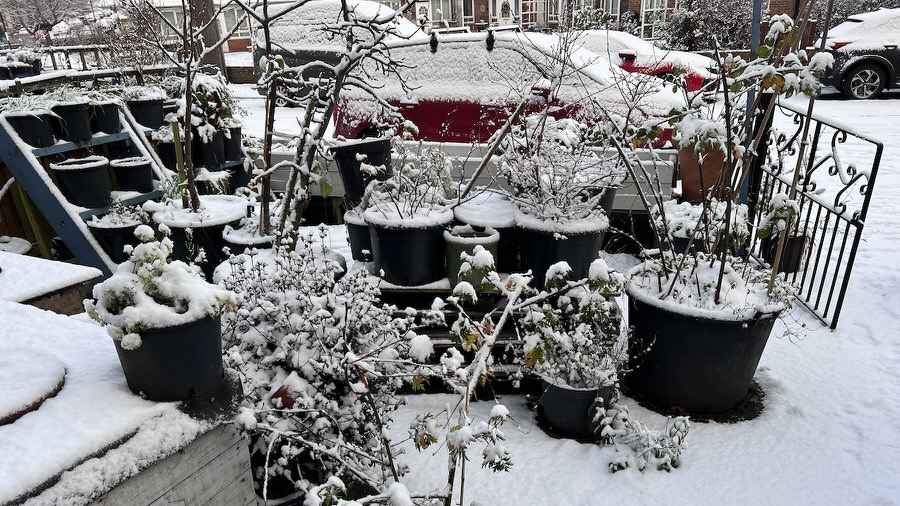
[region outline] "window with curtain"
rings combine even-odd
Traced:
[[[449,23],[453,18],[451,3],[451,0],[431,0],[431,9],[432,21],[436,21],[438,22],[445,21]]]
[[[668,20],[670,15],[677,7],[677,0],[642,0],[641,11],[641,37],[648,40],[653,40],[657,38],[662,25]]]
[[[233,8],[228,8],[223,11],[223,18],[225,31],[226,33],[230,32],[243,17],[243,10],[239,7],[231,7]],[[250,30],[247,19],[245,19],[242,24],[234,33],[235,36],[246,37],[250,35]]]

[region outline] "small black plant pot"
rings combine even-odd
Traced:
[[[89,229],[94,237],[114,263],[120,264],[130,257],[123,252],[126,245],[137,246],[140,242],[134,235],[137,224],[118,227],[102,226],[96,226],[88,222]]]
[[[142,99],[140,100],[128,100],[126,103],[128,108],[135,120],[143,126],[154,130],[160,128],[163,124],[163,99]]]
[[[240,255],[250,248],[261,249],[268,249],[272,248],[274,238],[270,236],[268,237],[261,237],[257,236],[250,240],[245,237],[241,237],[238,241],[238,236],[231,231],[235,230],[227,227],[223,230],[223,236],[224,246],[228,248],[231,255]],[[258,216],[254,216],[254,219],[258,219]]]
[[[57,185],[68,201],[77,206],[92,209],[107,207],[111,202],[112,183],[109,171],[109,162],[107,158],[95,155],[90,157],[69,159],[62,162],[49,164],[55,177]]]
[[[572,269],[570,279],[580,279],[587,275],[590,264],[599,257],[606,231],[572,234],[568,234],[565,239],[558,238],[554,233],[545,231],[526,228],[519,228],[521,266],[523,270],[531,269],[533,276],[532,284],[536,287],[543,287],[547,269],[556,262],[565,261]]]
[[[348,208],[357,204],[362,200],[367,184],[374,178],[361,172],[360,167],[363,161],[358,159],[358,155],[365,155],[365,163],[374,166],[384,165],[385,169],[377,178],[383,180],[390,176],[391,170],[391,149],[390,140],[385,138],[369,138],[356,141],[348,142],[331,148],[344,188],[345,194],[344,198]]]
[[[62,139],[74,142],[83,142],[91,139],[92,137],[90,108],[88,103],[62,103],[54,106],[50,109],[60,118],[58,137]]]
[[[56,138],[54,132],[58,128],[54,125],[59,119],[48,113],[14,113],[6,116],[7,120],[24,142],[34,147],[48,147],[56,144]]]
[[[150,160],[144,157],[131,157],[111,161],[110,166],[117,182],[116,189],[126,191],[137,191],[143,193],[153,191],[153,173]]]
[[[351,254],[354,261],[363,262],[369,262],[373,259],[371,238],[368,225],[346,222],[347,231],[351,248]]]
[[[215,268],[226,259],[223,248],[226,244],[223,238],[223,232],[226,224],[191,228],[191,237],[189,241],[186,229],[170,225],[171,233],[171,238],[174,244],[173,253],[173,258],[188,263],[193,262],[202,247],[207,260],[199,265],[207,281],[212,281]],[[233,227],[240,221],[232,222]]]
[[[17,79],[26,77],[30,77],[34,75],[33,68],[30,64],[20,62],[11,66],[11,72],[13,79]]]
[[[803,259],[807,249],[808,238],[805,236],[788,236],[785,240],[784,247],[778,270],[779,273],[793,273],[801,270]],[[777,238],[768,238],[760,240],[760,248],[764,260],[771,265],[774,265],[775,258],[777,254],[778,240]]]
[[[156,145],[156,150],[160,160],[167,169],[177,172],[177,160],[174,142],[158,142]]]
[[[597,438],[599,434],[594,434],[593,411],[594,403],[599,394],[608,403],[616,394],[614,386],[609,387],[578,389],[565,386],[560,386],[541,378],[541,390],[540,403],[541,413],[545,421],[555,436],[577,439],[581,440]],[[605,398],[610,395],[610,399]]]
[[[119,340],[114,340],[116,348],[128,385],[132,392],[158,402],[182,401],[207,398],[218,394],[222,389],[225,378],[222,356],[221,326],[218,318],[206,317],[199,320],[172,327],[145,330],[140,333],[142,345],[135,350],[126,350],[122,348]]]
[[[119,108],[117,104],[113,102],[93,104],[90,106],[91,116],[91,126],[92,130],[111,134],[120,132],[122,128],[119,115]]]
[[[428,284],[444,278],[445,272],[444,265],[446,250],[443,234],[444,224],[425,228],[392,228],[370,223],[369,228],[373,255],[376,268],[384,271],[383,279],[392,284],[403,286],[419,286]]]
[[[209,142],[205,142],[195,131],[194,135],[197,141],[193,146],[194,149],[198,150],[200,166],[204,167],[209,171],[218,171],[222,170],[225,163],[225,152],[224,135],[221,131],[217,131]]]
[[[230,127],[229,130],[230,137],[224,139],[224,159],[227,161],[235,161],[243,159],[242,146],[242,131],[241,127]]]
[[[723,320],[684,314],[648,303],[629,293],[629,324],[634,328],[629,340],[630,371],[626,377],[625,384],[631,394],[657,408],[668,412],[694,414],[713,414],[728,411],[740,403],[747,394],[778,313],[762,315],[746,320]]]

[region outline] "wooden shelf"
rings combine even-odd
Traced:
[[[94,146],[107,144],[130,139],[130,134],[124,131],[119,133],[109,134],[96,134],[89,140],[82,142],[66,142],[58,143],[52,146],[43,148],[36,148],[32,150],[33,155],[39,158],[52,155],[65,153]]]
[[[119,201],[119,203],[130,206],[135,205],[140,205],[149,200],[154,200],[162,198],[163,194],[162,190],[155,190],[153,191]],[[101,217],[109,212],[109,207],[86,210],[78,214],[87,222],[91,220],[94,216]]]

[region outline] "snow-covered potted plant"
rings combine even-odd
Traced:
[[[685,253],[691,251],[711,252],[717,250],[717,241],[725,238],[725,216],[727,204],[714,198],[699,203],[683,202],[668,200],[664,202],[662,212],[657,205],[653,210],[652,215],[658,229],[667,227],[673,251],[677,253]],[[725,247],[734,254],[738,254],[749,237],[749,230],[747,220],[747,205],[735,203],[731,213],[731,221],[727,231],[728,235]]]
[[[109,160],[105,157],[97,155],[93,155],[81,158],[72,158],[59,162],[50,164],[51,171],[61,192],[71,204],[86,208],[102,208],[108,206],[112,201],[111,193],[112,189],[112,183],[109,172]]]
[[[140,124],[149,129],[157,129],[163,126],[163,104],[167,97],[166,93],[160,86],[128,86],[123,89],[121,95],[133,117]]]
[[[443,232],[447,252],[446,257],[446,273],[451,286],[455,286],[459,280],[465,280],[472,284],[475,288],[479,288],[480,277],[473,279],[467,273],[474,267],[482,266],[485,262],[479,262],[478,255],[482,250],[490,253],[492,259],[496,258],[500,236],[495,229],[488,227],[479,227],[470,225],[452,226]]]
[[[484,190],[478,191],[455,204],[453,208],[455,219],[463,224],[494,229],[500,235],[495,256],[497,271],[505,273],[518,272],[520,268],[519,257],[519,246],[518,233],[515,226],[516,206],[504,192]]]
[[[614,298],[621,294],[624,282],[623,275],[610,270],[604,260],[598,258],[591,263],[587,278],[576,282],[570,282],[571,269],[564,261],[551,266],[546,274],[546,288],[550,291],[561,291],[557,296],[548,298],[543,304],[528,307],[519,321],[523,334],[524,365],[541,377],[542,383],[540,398],[541,415],[554,432],[567,437],[590,438],[595,436],[594,406],[599,396],[602,400],[601,404],[609,406],[618,399],[618,372],[626,361],[626,348],[620,327],[621,315]]]
[[[220,171],[226,162],[225,151],[225,133],[234,123],[234,116],[237,107],[226,79],[218,69],[205,66],[194,74],[190,85],[192,92],[192,110],[190,116],[185,113],[183,102],[179,107],[178,116],[182,118],[189,116],[193,131],[194,143],[192,147],[200,164],[210,171]],[[186,93],[187,81],[183,79],[177,79],[168,84],[176,96],[182,96]]]
[[[110,161],[110,167],[115,178],[116,182],[116,189],[124,191],[135,191],[143,193],[153,191],[153,172],[150,159],[143,156],[130,157],[115,159]]]
[[[59,128],[58,137],[62,139],[74,142],[81,142],[89,140],[92,136],[91,123],[91,112],[88,98],[74,94],[66,100],[58,103],[51,107],[51,111],[59,117]]]
[[[121,103],[101,96],[95,98],[90,101],[90,106],[91,128],[94,132],[101,132],[111,134],[120,132],[122,128],[120,117],[120,111]]]
[[[132,249],[128,260],[120,265],[110,278],[94,287],[93,298],[84,301],[85,312],[107,329],[114,342],[129,388],[135,393],[156,401],[182,401],[194,399],[205,401],[222,391],[225,379],[222,355],[220,313],[234,306],[236,302],[234,294],[224,289],[206,282],[194,267],[170,258],[174,245],[166,235],[166,227],[160,226],[162,238],[158,241],[152,228],[142,224],[134,233],[143,242]]]
[[[105,251],[115,263],[120,263],[128,259],[128,254],[124,252],[126,244],[134,247],[139,243],[134,233],[137,227],[148,222],[150,217],[139,207],[125,205],[120,202],[114,202],[103,215],[96,215],[87,220],[87,224],[93,235]]]
[[[329,147],[334,158],[345,192],[345,201],[356,206],[362,199],[366,188],[369,182],[374,179],[385,180],[391,173],[392,154],[390,137],[336,141]]]
[[[275,240],[275,236],[261,234],[259,230],[259,206],[247,201],[247,213],[236,226],[226,225],[223,231],[223,237],[225,244],[231,254],[237,255],[242,253],[249,248],[266,249],[271,248]]]
[[[685,200],[694,203],[702,202],[710,189],[716,186],[721,177],[725,160],[725,146],[720,140],[725,137],[724,127],[720,122],[704,118],[696,117],[682,120],[677,140],[679,147],[678,155],[679,171],[682,183],[682,195]]]
[[[556,120],[547,114],[535,114],[524,118],[524,124],[514,129],[507,138],[507,146],[500,163],[500,169],[510,183],[512,198],[517,207],[516,224],[520,232],[520,253],[523,269],[531,269],[538,287],[542,286],[547,268],[559,261],[566,261],[577,278],[585,276],[589,265],[601,249],[609,221],[602,207],[603,197],[608,188],[618,186],[626,176],[617,158],[603,158],[585,145],[586,127],[573,119]]]
[[[398,145],[400,168],[387,180],[379,184],[373,192],[369,207],[363,214],[365,222],[369,227],[375,264],[389,283],[406,286],[418,286],[428,284],[444,278],[445,243],[442,230],[453,221],[453,214],[448,205],[448,192],[454,189],[450,181],[450,161],[442,151],[421,147],[408,150]]]
[[[58,122],[58,118],[46,108],[46,103],[37,103],[32,107],[28,106],[24,109],[4,107],[4,116],[22,140],[27,144],[33,147],[48,147],[54,145],[57,140],[55,133],[60,128],[54,123]]]
[[[789,198],[788,194],[780,193],[772,196],[767,212],[761,221],[757,230],[757,236],[760,240],[760,251],[764,260],[774,266],[778,250],[779,237],[786,232],[783,248],[778,264],[778,273],[793,273],[800,270],[803,258],[808,249],[809,238],[798,230],[796,226],[799,221],[800,208],[797,202]],[[794,224],[792,230],[788,230],[789,224]]]

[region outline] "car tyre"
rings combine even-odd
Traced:
[[[843,92],[845,96],[849,98],[862,100],[875,98],[880,94],[885,87],[886,79],[883,69],[875,65],[869,64],[864,64],[853,68],[851,71],[847,73],[843,81]]]

